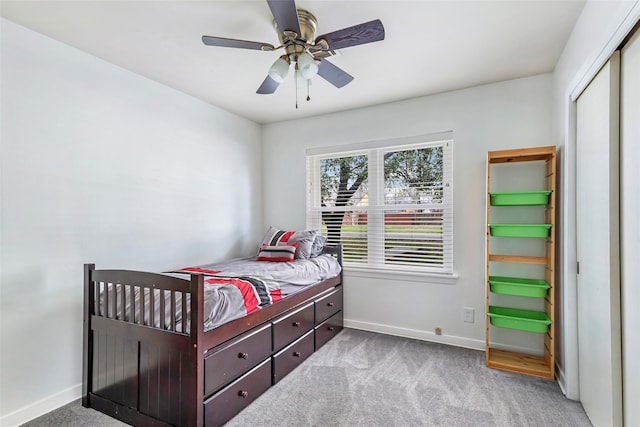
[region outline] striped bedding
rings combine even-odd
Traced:
[[[256,257],[240,258],[215,263],[183,268],[167,272],[172,275],[180,275],[185,276],[196,271],[205,275],[205,331],[211,329],[260,309],[301,290],[308,286],[336,276],[340,273],[341,267],[335,258],[329,255],[322,255],[307,259],[297,259],[292,262],[271,262],[257,261]]]
[[[188,278],[190,273],[201,273],[205,276],[204,293],[204,330],[207,331],[228,322],[254,312],[306,287],[336,276],[340,273],[341,267],[335,258],[328,255],[322,255],[309,259],[297,259],[292,262],[268,262],[256,261],[256,257],[234,259],[222,262],[183,268],[163,273],[175,277]],[[148,324],[149,314],[140,315],[140,307],[154,307],[154,327],[159,329],[160,291],[141,291],[140,287],[135,287],[134,292],[135,306],[133,323]],[[175,332],[183,332],[189,330],[189,324],[184,330],[181,323],[182,315],[182,305],[181,296],[178,292],[174,309],[176,327]],[[125,292],[125,320],[129,322],[131,291],[129,287]],[[108,284],[109,293],[120,301],[122,289],[119,285]],[[167,305],[165,309],[165,329],[170,329],[171,317],[171,308]],[[101,288],[100,312],[106,308],[104,292],[105,288]],[[117,306],[117,318],[121,318],[122,307]],[[152,297],[155,304],[149,303]],[[186,308],[189,307],[188,295]],[[143,297],[144,303],[140,304]]]

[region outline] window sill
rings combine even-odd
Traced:
[[[444,274],[410,271],[365,267],[344,266],[344,275],[347,277],[351,276],[354,277],[390,280],[401,281],[408,281],[424,283],[429,283],[445,285],[456,285],[459,277],[457,273],[448,274]]]

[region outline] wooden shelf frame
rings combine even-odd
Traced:
[[[528,256],[510,255],[489,254],[489,262],[506,262],[513,263],[536,264],[546,264],[548,260],[544,257]]]
[[[519,373],[547,379],[555,379],[555,296],[556,292],[555,269],[556,197],[556,146],[545,146],[532,148],[494,151],[488,152],[487,157],[486,190],[486,203],[485,280],[486,314],[490,306],[489,265],[494,262],[516,263],[545,265],[544,278],[550,286],[548,293],[544,300],[544,310],[552,322],[544,336],[543,342],[542,355],[535,355],[505,350],[492,347],[490,340],[490,323],[489,316],[485,315],[486,359],[486,366],[511,372]],[[516,254],[496,254],[491,252],[489,227],[490,217],[491,166],[499,164],[524,162],[545,161],[545,190],[551,190],[549,201],[544,212],[545,223],[552,225],[549,236],[544,247],[544,256],[524,256]]]
[[[487,348],[487,366],[493,368],[499,369],[512,372],[525,374],[546,379],[554,379],[554,370],[549,359],[543,356],[530,355],[522,353],[508,351],[492,348]]]

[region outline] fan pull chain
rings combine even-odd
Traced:
[[[307,81],[307,96],[306,100],[309,101],[311,100],[310,95],[310,79],[305,80]]]
[[[298,109],[298,83],[297,85],[298,79],[298,72],[297,67],[296,65],[295,74],[295,80],[294,78],[295,84],[295,93],[296,99],[295,108]]]

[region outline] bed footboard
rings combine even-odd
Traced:
[[[203,276],[193,274],[190,280],[169,277],[157,274],[119,270],[96,270],[92,263],[85,266],[83,368],[82,403],[130,424],[139,425],[179,425],[202,426],[203,352],[201,346],[203,331]]]

